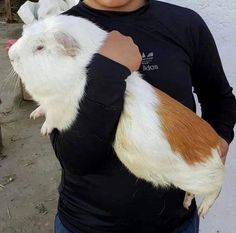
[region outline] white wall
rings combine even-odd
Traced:
[[[236,0],[165,0],[163,1],[190,8],[198,12],[206,22],[214,36],[222,61],[227,77],[230,83],[234,88],[234,92],[236,95]],[[232,142],[226,166],[227,171],[223,189],[220,196],[205,220],[201,221],[200,233],[236,233],[236,142]]]

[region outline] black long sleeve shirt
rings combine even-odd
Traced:
[[[85,96],[81,102],[76,121],[68,131],[62,133],[55,129],[51,135],[52,144],[62,167],[62,175],[59,193],[58,213],[62,222],[71,232],[78,233],[168,233],[180,231],[196,209],[197,204],[193,203],[189,210],[183,208],[184,191],[176,189],[163,190],[155,188],[150,184],[133,176],[122,164],[118,159],[112,146],[117,125],[123,106],[123,101],[126,84],[125,80],[130,74],[127,68],[97,53],[88,68],[88,83]],[[235,98],[225,76],[213,37],[201,17],[192,10],[157,1],[150,0],[146,5],[132,12],[111,12],[92,9],[81,2],[65,14],[83,17],[92,21],[107,31],[117,30],[126,35],[131,36],[141,51],[143,58],[142,64],[139,70],[147,82],[164,91],[192,110],[196,111],[192,89],[197,94],[202,110],[202,117],[212,125],[221,137],[230,143],[233,138],[233,129],[236,117],[236,103]]]

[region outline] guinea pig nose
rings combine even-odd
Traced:
[[[13,63],[14,62],[18,61],[19,60],[19,56],[14,53],[15,54],[10,53],[12,54],[9,54],[10,61]]]
[[[13,63],[15,61],[15,57],[11,56],[10,59],[11,62]]]

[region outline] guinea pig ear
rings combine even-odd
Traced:
[[[63,32],[55,32],[54,35],[54,37],[58,44],[60,44],[64,49],[67,55],[73,57],[77,55],[78,53],[79,47],[77,41],[71,36]]]

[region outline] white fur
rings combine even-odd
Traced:
[[[78,104],[84,94],[84,90],[86,83],[86,67],[92,59],[93,54],[97,52],[106,37],[107,33],[102,30],[92,23],[84,19],[70,16],[60,16],[47,19],[25,28],[22,38],[10,49],[9,55],[15,70],[21,77],[28,90],[39,103],[46,112],[46,120],[42,128],[42,133],[47,134],[54,128],[61,130],[65,130],[69,128],[76,116],[79,105]],[[189,166],[182,156],[173,152],[166,138],[161,129],[161,125],[160,120],[156,112],[159,106],[159,100],[153,87],[142,79],[140,73],[134,72],[128,77],[125,98],[124,109],[119,121],[114,144],[114,148],[119,158],[128,169],[136,176],[152,183],[156,186],[162,186],[166,187],[173,185],[181,189],[194,194],[206,196],[199,210],[200,214],[204,216],[218,195],[222,185],[224,173],[224,167],[216,149],[212,149],[212,156],[207,162]],[[77,56],[70,56],[63,54],[59,44],[57,44],[53,35],[59,31],[73,37],[76,41],[79,48]],[[38,54],[32,52],[36,46],[42,42],[48,49]]]

